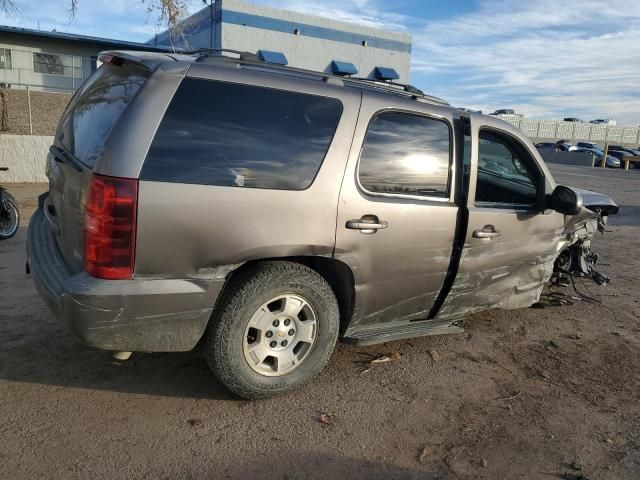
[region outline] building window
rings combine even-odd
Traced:
[[[71,76],[78,78],[82,78],[83,74],[82,69],[82,57],[77,56],[43,53],[33,53],[33,60],[34,72],[39,73],[56,75]]]
[[[11,70],[12,68],[11,54],[11,50],[9,49],[4,48],[0,48],[0,69]]]

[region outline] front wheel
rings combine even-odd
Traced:
[[[327,364],[337,340],[339,325],[339,311],[335,295],[324,278],[306,266],[291,262],[270,261],[259,264],[250,271],[242,273],[240,279],[233,282],[228,293],[212,319],[207,336],[206,354],[209,365],[219,380],[230,390],[242,398],[257,399],[285,393],[300,387],[312,379]]]
[[[0,240],[5,240],[11,238],[16,234],[19,227],[19,222],[20,220],[18,207],[14,197],[10,194],[6,192],[1,192],[2,196],[0,200]]]

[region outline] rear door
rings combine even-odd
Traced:
[[[355,136],[340,195],[336,236],[336,258],[348,264],[355,275],[356,289],[355,312],[346,334],[383,327],[390,322],[403,322],[426,319],[443,283],[449,265],[458,209],[453,201],[454,153],[453,119],[450,109],[424,105],[409,99],[404,103],[389,96],[365,92]]]
[[[47,163],[47,175],[49,179],[49,196],[45,203],[45,213],[54,227],[57,243],[69,267],[77,271],[82,270],[83,258],[83,238],[85,194],[91,174],[98,158],[113,127],[139,90],[147,78],[147,72],[139,68],[106,64],[96,71],[80,88],[72,99],[61,119]]]
[[[468,225],[459,267],[453,286],[437,316],[441,319],[454,318],[489,308],[522,308],[536,302],[546,281],[550,278],[561,241],[563,228],[563,215],[549,210],[543,211],[545,194],[551,192],[554,184],[547,169],[537,159],[532,150],[518,134],[501,129],[499,124],[483,123],[484,117],[472,117],[472,130],[470,164],[471,173],[468,200]]]

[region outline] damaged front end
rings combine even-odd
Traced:
[[[608,216],[617,213],[619,208],[609,196],[594,192],[584,190],[574,189],[582,198],[582,208],[576,215],[566,216],[565,229],[565,237],[567,245],[557,258],[554,265],[554,272],[550,282],[559,285],[568,285],[572,282],[574,277],[589,278],[599,285],[604,285],[609,282],[609,278],[597,271],[598,254],[591,250],[591,240],[597,232],[604,233],[607,222]]]

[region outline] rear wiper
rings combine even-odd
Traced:
[[[69,162],[76,171],[81,172],[83,170],[81,162],[72,155],[67,152],[63,149],[55,145],[51,145],[49,149],[50,152],[58,162],[63,163]]]

